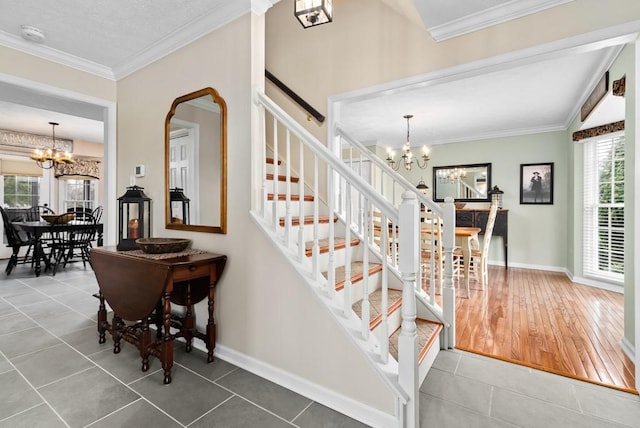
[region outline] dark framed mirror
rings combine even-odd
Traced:
[[[227,132],[226,105],[224,100],[214,88],[205,88],[175,99],[165,120],[165,203],[166,229],[173,229],[225,234],[227,219],[227,177],[226,142]]]
[[[437,202],[444,202],[445,197],[453,197],[455,201],[466,202],[490,202],[490,197],[488,192],[491,188],[491,163],[484,163],[482,164],[472,164],[460,165],[438,166],[433,167],[433,199]]]

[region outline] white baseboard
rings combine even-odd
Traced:
[[[624,294],[624,286],[591,279],[587,278],[573,276],[568,270],[566,273],[568,277],[571,281],[579,284],[602,289],[619,293]]]
[[[565,268],[561,267],[515,263],[510,263],[508,267],[519,268],[537,270],[566,273],[565,274],[571,281],[575,283],[592,287],[620,293],[624,293],[624,286],[616,284],[580,277],[574,277],[572,273]],[[499,266],[504,266],[504,261],[493,261],[489,260],[487,264]]]
[[[538,270],[557,272],[564,272],[567,270],[563,267],[550,266],[540,265],[536,265],[520,263],[509,262],[508,267]],[[488,260],[488,265],[503,266],[504,268],[504,260]]]
[[[632,362],[635,362],[635,348],[633,344],[625,337],[623,337],[621,344],[622,349],[625,354]]]
[[[214,355],[230,363],[310,399],[372,427],[388,428],[398,426],[398,421],[396,417],[342,395],[288,372],[219,344],[216,344]],[[206,347],[199,341],[193,341],[193,347],[207,353]]]

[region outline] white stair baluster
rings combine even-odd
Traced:
[[[298,202],[298,217],[299,221],[298,236],[298,258],[301,263],[305,258],[305,245],[304,234],[306,226],[305,223],[305,212],[303,202]],[[305,178],[304,173],[304,148],[303,144],[299,144],[299,170],[298,195],[304,195],[304,182]]]
[[[286,246],[289,247],[292,242],[291,238],[292,228],[291,196],[291,170],[290,147],[290,139],[291,135],[289,129],[286,130],[285,151],[285,185],[286,203],[285,226],[285,232],[284,237]],[[279,177],[274,177],[275,181],[279,181]]]
[[[279,169],[278,164],[278,121],[274,116],[273,123],[273,172],[274,178],[277,178]],[[273,205],[274,206],[272,219],[273,223],[273,229],[277,231],[279,224],[278,199],[278,184],[277,179],[274,179],[272,183]]]
[[[316,280],[321,280],[321,274],[319,268],[320,255],[319,238],[319,231],[318,227],[319,219],[319,205],[320,199],[318,195],[319,193],[318,186],[319,188],[319,168],[317,155],[314,155],[314,176],[313,199],[313,249],[312,253],[313,261],[313,275]],[[300,195],[301,205],[305,195]]]

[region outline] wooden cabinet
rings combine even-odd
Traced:
[[[460,209],[456,211],[456,226],[461,227],[476,227],[481,228],[480,235],[484,234],[489,213],[489,209]],[[498,236],[502,238],[504,249],[505,268],[508,268],[508,209],[499,209],[496,216],[492,239]]]

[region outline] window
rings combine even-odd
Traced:
[[[624,135],[617,135],[605,138],[595,139],[585,143],[585,168],[584,207],[585,211],[584,224],[584,275],[617,282],[622,282],[624,278],[624,194],[625,144]]]
[[[4,206],[12,208],[26,208],[39,205],[40,177],[33,176],[4,175]]]
[[[86,180],[68,179],[63,181],[63,207],[65,212],[70,211],[83,211],[90,212],[96,207],[96,180]]]

